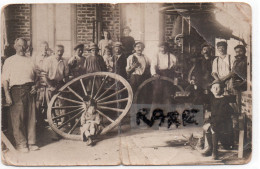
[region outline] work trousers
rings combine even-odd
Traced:
[[[27,144],[35,144],[36,142],[36,113],[35,94],[30,94],[31,89],[32,85],[30,84],[24,84],[26,85],[13,86],[11,89],[11,95],[13,103],[10,107],[10,109],[11,121],[13,130],[13,134],[15,141],[17,147],[27,147]]]

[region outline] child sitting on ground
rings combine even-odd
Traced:
[[[96,110],[96,105],[92,99],[86,98],[88,99],[85,99],[90,101],[85,101],[86,106],[85,108],[85,112],[82,114],[81,119],[81,125],[80,129],[81,133],[81,137],[82,141],[86,141],[87,146],[92,145],[93,141],[92,142],[92,137],[98,135],[101,131],[101,124],[100,126],[101,119],[99,114]]]
[[[218,141],[220,141],[224,149],[232,149],[233,147],[233,127],[232,118],[231,118],[234,112],[234,111],[230,105],[229,106],[229,101],[227,97],[223,95],[224,93],[224,85],[217,81],[212,82],[211,91],[212,92],[214,96],[211,100],[211,116],[209,120],[209,123],[206,123],[203,128],[206,130],[206,137],[208,141],[208,145],[209,145],[205,152],[203,154],[204,156],[208,156],[212,155],[215,160],[218,159]]]

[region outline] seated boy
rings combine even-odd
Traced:
[[[232,148],[233,144],[233,125],[231,116],[235,112],[229,104],[229,102],[228,98],[223,95],[224,93],[224,87],[220,82],[214,81],[211,87],[211,92],[213,93],[214,97],[212,97],[211,102],[211,116],[209,120],[209,123],[204,125],[204,130],[206,130],[206,137],[208,141],[209,146],[203,154],[204,156],[208,156],[212,155],[214,159],[218,159],[218,141],[220,141],[223,147],[223,148],[228,149]]]
[[[81,133],[81,137],[82,141],[87,141],[87,146],[91,145],[93,142],[91,137],[96,135],[100,133],[101,132],[101,128],[100,121],[101,123],[101,118],[99,114],[96,110],[96,106],[94,102],[94,101],[89,98],[87,98],[88,101],[85,102],[86,104],[85,110],[81,117],[81,125],[80,129]]]

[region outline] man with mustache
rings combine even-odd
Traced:
[[[6,99],[6,104],[10,106],[10,113],[14,139],[16,144],[16,149],[20,152],[27,153],[25,152],[38,150],[40,148],[36,144],[36,115],[35,111],[36,107],[35,102],[36,92],[35,79],[36,75],[35,68],[33,62],[31,58],[25,55],[27,48],[27,41],[22,38],[17,38],[15,41],[14,47],[16,51],[16,54],[8,58],[5,62],[3,66],[2,78]]]

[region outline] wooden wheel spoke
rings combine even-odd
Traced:
[[[97,105],[104,105],[116,103],[124,102],[129,100],[129,98],[123,98],[125,99],[120,99],[111,101],[103,102],[98,102]]]
[[[67,88],[77,97],[81,100],[84,101],[82,97],[79,95],[72,89],[68,86]]]
[[[87,94],[85,86],[82,79],[80,79],[80,82],[84,92],[85,96],[87,96]]]
[[[103,113],[101,111],[97,110],[98,113],[107,119],[111,122],[113,123],[115,121],[113,120],[109,117]]]
[[[79,110],[84,109],[82,107],[77,109],[76,109],[66,113],[67,114],[60,115],[53,118],[51,119],[54,120],[55,120],[66,116],[76,112]]]
[[[80,121],[80,117],[77,122],[76,122],[68,133],[69,134],[71,134],[76,128]]]
[[[92,98],[94,90],[95,82],[96,76],[94,76],[92,84],[91,97]]]
[[[119,112],[123,112],[125,110],[123,109],[114,108],[103,106],[98,106],[99,109],[108,110]]]
[[[102,97],[108,92],[110,91],[108,90],[110,90],[118,83],[116,82],[107,89],[106,90],[106,91],[99,96],[96,100],[98,100]]]
[[[124,91],[125,90],[127,90],[126,86],[125,88],[121,89],[118,91],[117,91],[114,93],[102,99],[96,101],[99,102],[100,102],[110,98]]]
[[[103,87],[103,85],[104,85],[106,80],[108,77],[107,75],[104,80],[103,79],[102,83],[99,88],[97,92],[93,98],[94,99],[97,97]]]
[[[84,112],[84,110],[81,111],[68,120],[60,125],[59,127],[58,125],[58,129],[61,129],[63,127],[72,120],[76,118],[78,116]]]
[[[56,109],[65,109],[74,108],[78,108],[82,106],[80,105],[76,106],[56,106],[51,108]]]
[[[81,104],[83,103],[75,100],[74,100],[62,97],[63,96],[57,96],[57,98],[71,102],[79,104]]]

